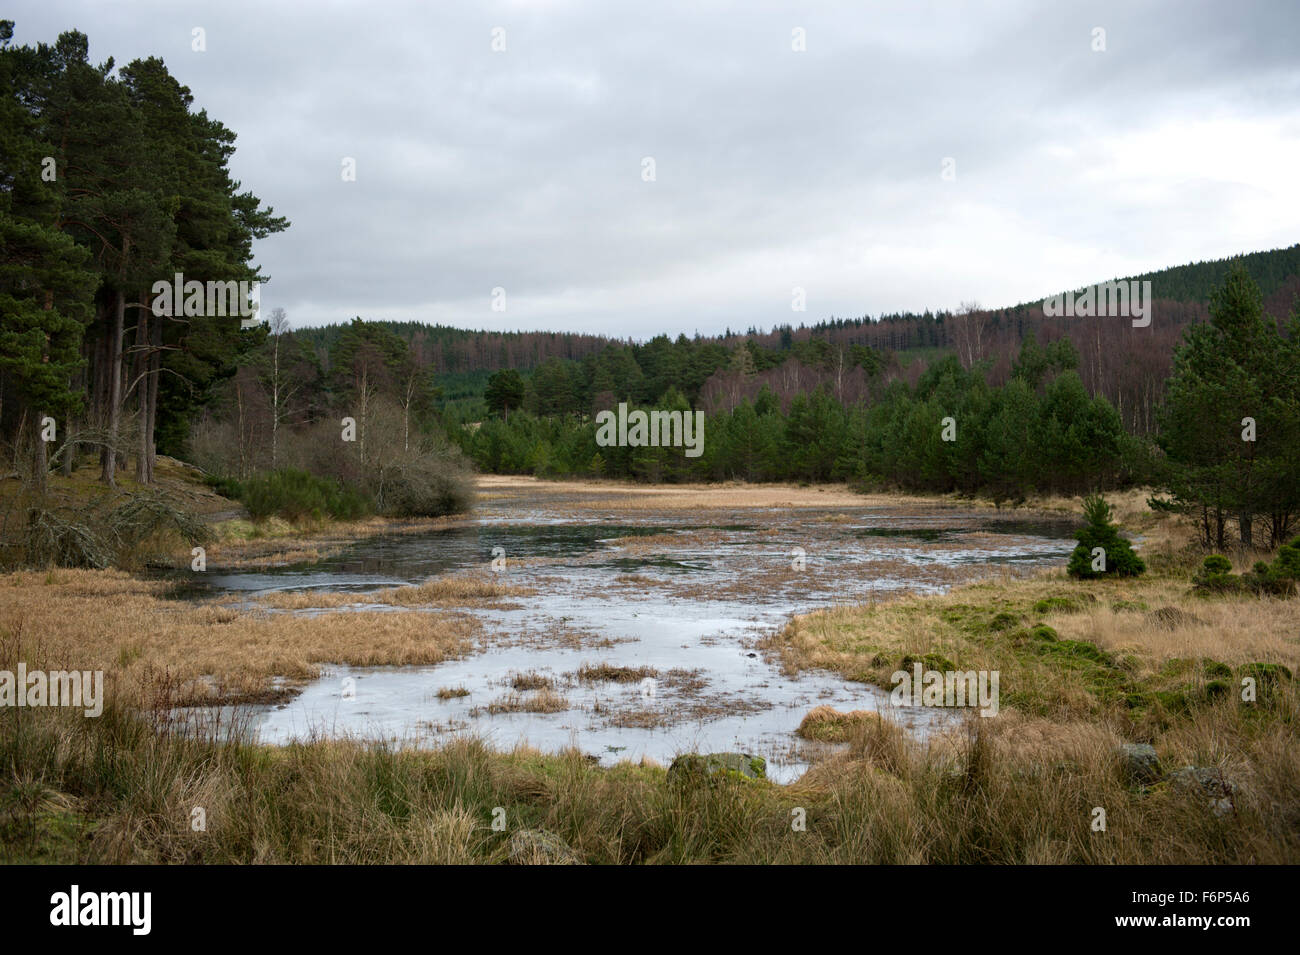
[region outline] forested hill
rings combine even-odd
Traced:
[[[508,367],[527,372],[551,358],[578,360],[601,352],[612,345],[632,345],[629,341],[602,335],[569,332],[473,330],[414,322],[375,322],[407,342],[439,374],[488,372]],[[710,336],[695,336],[694,343],[719,343],[730,349],[747,339],[763,349],[788,350],[797,342],[823,339],[832,345],[862,345],[889,352],[966,347],[972,355],[977,345],[967,341],[969,321],[948,311],[926,311],[831,319],[809,324],[783,324],[767,330],[756,327]],[[1151,281],[1159,317],[1179,328],[1205,315],[1211,289],[1222,284],[1234,259],[1227,258],[1183,265],[1129,277],[1121,281]],[[1006,307],[976,309],[974,314],[983,318],[985,339],[977,344],[983,356],[1014,357],[1027,331],[1034,328],[1045,342],[1058,338],[1069,322],[1054,322],[1042,316],[1041,299]],[[1239,258],[1264,295],[1266,309],[1280,318],[1288,312],[1293,298],[1300,294],[1300,243],[1287,248],[1244,254]],[[337,341],[347,322],[297,330],[297,335],[324,356]]]
[[[1238,257],[1199,262],[1134,276],[1129,280],[1152,281],[1153,293],[1160,298],[1172,301],[1206,303],[1212,290],[1222,286],[1234,261],[1240,261],[1254,279],[1267,302],[1288,289],[1294,290],[1297,278],[1300,274],[1300,243],[1287,248],[1244,254]]]
[[[1175,347],[1189,324],[1207,319],[1210,290],[1223,282],[1233,259],[1188,264],[1128,279],[1152,281],[1152,318],[1149,327],[1134,329],[1128,320],[1045,316],[1040,301],[996,309],[968,308],[958,312],[907,313],[826,321],[689,338],[660,335],[643,344],[578,333],[471,330],[416,323],[367,322],[405,341],[416,361],[438,376],[444,402],[453,402],[471,417],[482,413],[480,402],[492,372],[512,368],[525,373],[543,414],[587,413],[595,395],[616,393],[638,402],[658,402],[671,388],[707,411],[728,410],[766,388],[783,400],[827,384],[846,402],[863,397],[868,380],[916,382],[935,361],[951,353],[968,369],[980,366],[989,385],[1005,384],[1031,334],[1036,348],[1069,348],[1072,364],[1090,395],[1103,397],[1119,411],[1127,431],[1150,434]],[[1282,320],[1300,293],[1300,244],[1288,248],[1249,254],[1239,259],[1263,292],[1265,311]],[[324,364],[348,325],[333,325],[296,332]]]
[[[367,324],[377,325],[408,343],[419,360],[440,374],[497,370],[503,368],[531,369],[552,358],[576,360],[601,351],[614,341],[606,336],[577,333],[540,331],[535,332],[474,330],[412,322],[368,321]],[[329,353],[350,323],[296,329],[295,335],[323,356]]]

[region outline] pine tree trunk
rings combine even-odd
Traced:
[[[111,326],[108,354],[109,367],[108,372],[109,383],[107,428],[110,437],[101,454],[101,481],[114,487],[117,464],[116,444],[120,423],[122,381],[122,342],[124,327],[125,303],[125,292],[118,291],[113,319]]]
[[[46,495],[48,486],[47,477],[48,470],[47,447],[42,434],[43,428],[41,415],[32,415],[34,444],[32,462],[32,474],[33,490],[38,497],[43,500]]]
[[[161,373],[163,334],[163,327],[161,321],[153,323],[152,334],[152,342],[153,346],[150,357],[148,433],[149,437],[148,448],[148,471],[150,484],[154,481],[157,452],[156,445],[157,412]]]
[[[75,426],[73,417],[69,416],[65,419],[65,438],[63,450],[63,458],[60,463],[62,476],[67,477],[71,476],[78,443],[70,438],[74,431]]]
[[[137,351],[136,369],[135,376],[139,383],[139,389],[137,402],[139,410],[139,441],[137,451],[137,481],[142,484],[150,484],[149,463],[149,448],[151,433],[149,422],[149,403],[148,398],[150,357],[148,349],[148,311],[142,310],[136,326],[135,342]]]

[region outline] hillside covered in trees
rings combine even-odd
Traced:
[[[483,416],[487,408],[473,399],[485,395],[489,373],[508,368],[533,375],[545,413],[591,414],[593,403],[617,381],[629,401],[654,402],[674,388],[709,412],[729,410],[743,397],[753,401],[764,386],[784,400],[828,382],[851,402],[862,396],[862,381],[851,371],[855,366],[915,385],[930,364],[952,353],[967,370],[982,363],[988,382],[998,386],[1010,380],[1021,350],[1030,335],[1045,349],[1066,338],[1077,357],[1074,366],[1090,395],[1104,397],[1116,408],[1127,431],[1144,436],[1155,432],[1155,408],[1172,367],[1174,349],[1188,325],[1207,320],[1210,291],[1224,281],[1233,262],[1239,262],[1259,285],[1269,314],[1285,315],[1300,291],[1300,246],[1186,265],[1122,279],[1152,282],[1153,315],[1150,327],[1136,329],[1121,321],[1045,316],[1041,300],[1003,308],[984,308],[971,304],[958,310],[828,319],[820,322],[702,336],[659,336],[645,343],[577,333],[470,330],[409,322],[380,324],[408,343],[419,360],[439,376],[443,403],[470,420]],[[323,362],[347,323],[299,331]],[[741,346],[749,352],[749,359],[734,358]],[[752,368],[758,377],[731,374]]]

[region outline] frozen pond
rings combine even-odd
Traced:
[[[472,613],[484,628],[474,654],[426,668],[331,668],[288,703],[258,711],[254,727],[263,743],[342,735],[422,745],[458,734],[475,735],[504,750],[521,743],[552,751],[574,746],[604,763],[647,756],[665,764],[682,751],[742,750],[767,757],[769,776],[781,782],[798,778],[819,750],[793,733],[804,714],[826,703],[840,710],[890,708],[887,692],[821,670],[789,676],[757,646],[761,637],[782,627],[794,613],[908,592],[933,591],[973,577],[1063,563],[1073,545],[1069,524],[1026,522],[990,512],[949,508],[714,508],[706,511],[624,508],[523,491],[489,497],[467,526],[360,541],[336,557],[279,570],[208,575],[208,587],[250,602],[277,591],[346,593],[357,598],[351,606],[274,611],[288,613],[346,613],[355,606],[401,613]],[[394,607],[366,602],[367,591],[465,574],[527,588],[531,593],[470,606]],[[938,709],[914,708],[890,714],[919,734],[954,715]]]

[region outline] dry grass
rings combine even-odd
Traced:
[[[473,739],[458,739],[431,751],[325,740],[281,749],[161,736],[116,710],[95,721],[47,711],[28,713],[20,730],[15,711],[0,712],[0,763],[14,768],[0,780],[0,859],[11,862],[149,863],[488,863],[504,861],[512,833],[528,827],[552,831],[583,861],[598,864],[692,863],[1019,864],[1263,864],[1300,862],[1300,769],[1290,728],[1299,712],[1294,695],[1278,700],[1274,721],[1243,720],[1236,708],[1222,706],[1156,743],[1166,768],[1190,764],[1220,767],[1238,784],[1229,812],[1217,816],[1200,797],[1163,782],[1138,790],[1125,784],[1111,751],[1117,738],[1103,726],[1009,718],[974,722],[929,744],[916,743],[888,719],[859,724],[845,749],[790,787],[728,779],[672,786],[659,766],[626,762],[600,769],[577,750],[548,757],[524,748],[497,754]],[[205,807],[208,831],[195,834],[189,824],[193,806]],[[1091,826],[1097,806],[1106,809],[1107,829],[1096,833]],[[794,808],[805,810],[806,829],[790,826]],[[491,827],[497,806],[505,809],[506,830]]]
[[[347,607],[362,604],[381,604],[404,607],[486,606],[495,604],[503,598],[530,595],[536,592],[530,588],[503,584],[497,581],[475,577],[432,578],[421,584],[361,593],[353,593],[317,590],[275,592],[259,596],[258,603],[262,607],[281,610],[305,610]]]
[[[183,701],[267,699],[274,676],[299,684],[317,676],[322,663],[360,666],[433,664],[468,653],[481,628],[477,621],[465,615],[416,612],[365,612],[311,616],[236,611],[228,607],[165,599],[166,583],[143,581],[115,571],[58,570],[0,575],[0,637],[30,648],[38,646],[48,655],[78,669],[102,670],[121,699],[149,705],[142,697],[161,669],[181,685]]]
[[[748,508],[830,508],[834,507],[937,503],[947,499],[935,496],[866,495],[855,492],[847,485],[831,484],[802,486],[786,484],[749,484],[738,482],[707,484],[641,485],[605,480],[578,480],[550,481],[523,476],[479,475],[477,485],[481,499],[514,497],[523,492],[530,497],[548,494],[573,496],[566,505],[580,508],[642,510],[686,510]]]
[[[513,693],[490,703],[487,707],[481,709],[491,715],[511,713],[552,713],[561,712],[569,708],[569,703],[566,697],[548,688],[544,688],[535,692]],[[471,716],[476,715],[475,711],[471,711]]]
[[[639,683],[642,679],[657,677],[658,671],[650,667],[639,667],[619,666],[606,663],[598,664],[582,664],[577,672],[577,677],[580,681],[589,682]]]
[[[1245,597],[1204,600],[1191,597],[1186,579],[1146,577],[1133,581],[1079,582],[1055,570],[1026,580],[1006,579],[967,584],[940,595],[912,596],[881,603],[839,607],[797,617],[763,645],[790,672],[817,667],[836,671],[848,678],[890,688],[892,673],[922,660],[927,669],[999,671],[1002,705],[1059,721],[1107,718],[1137,733],[1152,734],[1191,699],[1203,695],[1215,674],[1204,668],[1216,663],[1236,671],[1245,664],[1272,663],[1300,671],[1300,601]],[[1168,606],[1190,608],[1180,615],[1163,615],[1152,612]]]
[[[861,710],[846,712],[840,712],[827,705],[820,705],[808,713],[802,720],[796,732],[802,738],[815,741],[838,743],[848,742],[864,724],[880,718],[878,713]]]
[[[508,679],[509,684],[515,691],[524,691],[545,689],[549,690],[554,688],[555,682],[552,678],[536,671],[528,671],[527,673],[512,673]]]

